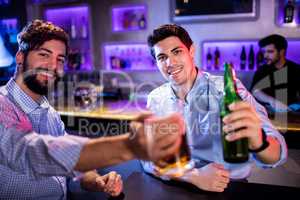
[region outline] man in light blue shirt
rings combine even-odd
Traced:
[[[213,76],[198,69],[194,62],[195,49],[192,41],[187,31],[178,25],[170,24],[165,24],[154,30],[148,38],[148,45],[161,73],[168,82],[153,90],[148,96],[148,108],[154,113],[159,116],[163,116],[171,110],[176,110],[182,113],[188,128],[187,134],[192,157],[196,166],[193,170],[186,172],[179,180],[185,181],[191,183],[204,190],[220,192],[224,191],[231,179],[245,179],[250,175],[251,169],[253,163],[262,167],[275,167],[285,162],[287,155],[287,150],[285,140],[280,134],[272,125],[268,119],[265,109],[259,104],[255,100],[245,88],[240,81],[237,80],[237,89],[239,94],[243,101],[230,105],[232,113],[225,117],[223,121],[224,125],[223,130],[228,133],[236,129],[235,133],[230,134],[226,139],[230,141],[246,137],[249,141],[250,158],[248,162],[240,164],[232,164],[224,162],[223,157],[221,138],[220,103],[223,97],[223,77]],[[173,178],[171,177],[161,176],[155,165],[150,162],[142,162],[145,171],[163,178]],[[263,134],[267,135],[264,141]]]
[[[39,20],[35,20],[27,25],[18,36],[19,50],[16,55],[17,71],[15,77],[0,89],[0,172],[1,176],[0,187],[0,199],[66,199],[67,184],[66,177],[76,177],[83,189],[90,191],[104,191],[116,197],[122,190],[122,180],[115,171],[101,177],[96,171],[86,171],[116,164],[136,158],[155,161],[175,153],[181,141],[177,136],[183,132],[183,127],[178,127],[175,134],[161,135],[157,129],[154,135],[155,141],[160,141],[161,145],[149,144],[144,133],[144,121],[138,121],[131,123],[131,131],[134,135],[127,134],[106,138],[91,139],[65,134],[64,126],[58,114],[49,104],[45,96],[49,88],[62,72],[68,49],[68,36],[62,29],[50,23]],[[163,123],[181,123],[180,117],[174,115],[167,118],[154,119],[148,124]],[[148,149],[155,149],[149,153]],[[79,174],[78,171],[87,173]]]

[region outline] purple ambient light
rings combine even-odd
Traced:
[[[11,18],[7,19],[4,19],[0,20],[0,22],[3,26],[5,24],[6,25],[10,25],[14,27],[17,27],[17,19],[15,18]]]
[[[152,57],[149,51],[147,44],[128,44],[130,43],[122,44],[117,43],[115,44],[106,44],[102,46],[104,54],[103,55],[104,65],[107,70],[157,70],[155,62]]]
[[[146,29],[146,22],[147,10],[145,5],[129,5],[125,6],[121,6],[113,7],[112,10],[112,28],[113,32],[132,31],[141,30]]]
[[[234,40],[229,41],[204,41],[202,44],[202,64],[201,68],[207,69],[207,54],[209,49],[212,56],[212,63],[214,63],[214,53],[217,46],[220,52],[220,63],[219,70],[223,72],[223,66],[224,62],[231,62],[234,66],[237,71],[251,71],[256,70],[257,66],[255,65],[253,70],[248,69],[248,60],[250,45],[253,45],[254,53],[254,62],[256,65],[256,59],[257,53],[259,49],[258,44],[258,40],[240,40],[242,41]],[[300,39],[288,39],[288,43],[287,58],[292,60],[295,62],[300,63],[300,51],[299,53],[300,45]],[[240,57],[242,50],[242,46],[245,46],[246,54],[246,69],[242,70],[240,68]],[[214,70],[213,68],[212,66],[212,70]]]
[[[293,2],[295,7],[294,12],[294,17],[292,22],[290,23],[284,23],[284,12],[285,6],[287,2],[287,0],[276,0],[276,12],[277,16],[276,17],[276,21],[277,25],[284,27],[296,27],[300,25],[300,1],[298,0],[296,0]]]
[[[92,65],[90,48],[90,44],[89,37],[90,39],[89,22],[89,8],[86,4],[82,6],[67,7],[55,8],[49,8],[45,10],[45,19],[52,22],[57,25],[63,28],[69,35],[71,40],[70,45],[71,48],[70,53],[76,53],[81,55],[81,63],[80,70],[85,71],[92,69]]]
[[[45,11],[45,18],[49,21],[56,23],[62,23],[66,21],[70,20],[75,17],[75,21],[77,21],[82,17],[88,17],[88,15],[89,11],[87,6],[75,6],[77,7],[73,7],[55,8],[50,8]]]

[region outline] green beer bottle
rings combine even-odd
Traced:
[[[231,133],[225,133],[222,129],[222,125],[221,127],[222,139],[224,160],[227,162],[232,163],[240,163],[248,161],[248,140],[247,138],[243,138],[235,141],[230,142],[225,139],[225,136]],[[236,87],[235,80],[234,72],[231,65],[225,62],[224,67],[224,91],[225,93],[221,107],[221,124],[223,125],[222,119],[231,112],[228,107],[231,103],[237,102],[242,100],[240,96],[238,95]]]

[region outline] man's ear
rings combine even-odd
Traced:
[[[24,63],[24,53],[20,51],[19,50],[16,54],[16,61],[17,65],[23,65]]]
[[[193,43],[190,47],[189,52],[191,57],[194,59],[195,53],[195,47]]]
[[[19,51],[16,54],[15,59],[16,57],[16,69],[15,76],[18,77],[24,70],[24,61],[25,57],[23,52]]]
[[[285,57],[286,55],[286,50],[285,49],[281,49],[279,52],[279,53],[281,57]]]

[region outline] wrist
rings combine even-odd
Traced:
[[[177,178],[180,180],[188,183],[195,184],[197,183],[197,179],[201,178],[199,176],[199,170],[196,168],[193,169],[187,172],[181,177]]]
[[[138,158],[138,157],[134,151],[132,143],[130,141],[130,136],[129,134],[125,134],[123,135],[124,139],[122,143],[121,144],[121,148],[119,149],[124,149],[121,152],[122,160],[125,161],[131,160],[137,158]]]
[[[249,148],[249,152],[254,153],[258,153],[265,150],[267,147],[268,149],[269,143],[267,140],[267,136],[263,129],[261,131],[262,136],[262,140],[261,144],[256,146],[253,148],[251,147]]]
[[[95,171],[89,171],[85,173],[84,173],[80,180],[78,181],[80,181],[80,185],[81,189],[85,190],[86,191],[97,191],[97,185],[96,181],[97,177],[101,176]]]

